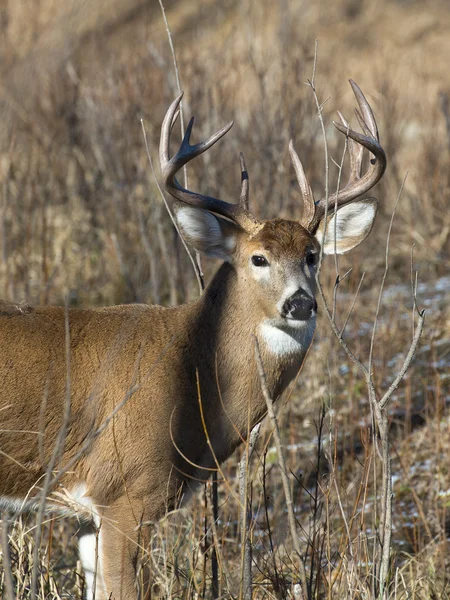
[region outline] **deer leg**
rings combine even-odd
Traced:
[[[84,600],[92,600],[95,598],[100,599],[104,587],[101,573],[99,551],[99,532],[97,527],[93,521],[86,523],[81,523],[77,534],[78,540],[79,555],[83,567],[85,578],[85,587]]]
[[[138,568],[148,546],[147,528],[140,524],[149,518],[143,500],[134,500],[128,496],[123,496],[112,505],[102,510],[99,538],[99,554],[101,558],[101,571],[106,599],[117,600],[142,600],[148,597],[149,577],[148,570]],[[96,596],[96,600],[103,600],[102,596]]]

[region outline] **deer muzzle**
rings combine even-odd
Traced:
[[[302,290],[300,290],[284,302],[282,313],[282,316],[287,319],[304,321],[308,320],[313,316],[314,316],[317,310],[317,303],[315,299]]]

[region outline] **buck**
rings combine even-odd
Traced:
[[[165,188],[178,202],[173,204],[178,226],[188,243],[203,255],[224,261],[201,297],[192,303],[176,307],[129,305],[90,309],[69,309],[62,307],[26,307],[2,304],[0,320],[0,416],[0,509],[12,511],[38,503],[44,486],[48,510],[62,510],[94,523],[99,532],[81,538],[80,551],[92,598],[94,583],[92,572],[98,555],[95,596],[99,600],[128,600],[147,593],[148,577],[142,578],[139,592],[136,586],[137,554],[148,543],[148,524],[188,500],[199,481],[205,481],[247,436],[247,432],[264,417],[266,410],[254,356],[254,335],[258,339],[269,392],[275,401],[297,374],[312,340],[316,322],[315,278],[320,248],[326,254],[347,252],[364,240],[371,230],[378,204],[374,198],[356,201],[381,179],[387,164],[373,113],[357,84],[350,82],[360,108],[359,120],[365,134],[351,130],[344,119],[334,126],[349,139],[350,177],[346,187],[316,203],[292,141],[289,147],[302,198],[299,220],[257,220],[248,209],[248,185],[244,174],[240,200],[235,205],[183,188],[175,176],[184,165],[210,148],[231,128],[231,123],[202,143],[190,145],[192,119],[177,154],[170,158],[169,141],[182,96],[173,101],[163,121],[160,142],[160,162]],[[364,148],[373,155],[362,175]]]

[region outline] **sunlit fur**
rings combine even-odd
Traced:
[[[255,335],[259,340],[269,393],[275,401],[299,371],[314,332],[315,315],[307,322],[285,320],[279,312],[286,296],[300,287],[313,296],[315,289],[314,269],[304,260],[308,249],[317,251],[320,245],[299,223],[277,219],[266,223],[253,238],[228,221],[219,218],[211,240],[207,227],[189,227],[193,220],[186,217],[179,222],[194,248],[226,258],[200,299],[190,304],[171,308],[142,305],[131,305],[94,309],[35,308],[4,305],[0,312],[0,378],[2,382],[0,446],[0,504],[19,508],[26,497],[36,500],[62,425],[70,380],[70,416],[62,452],[61,467],[73,462],[58,482],[76,498],[66,500],[66,509],[100,519],[97,600],[135,597],[136,556],[149,543],[149,531],[146,526],[191,494],[199,480],[207,479],[216,463],[225,460],[267,411],[255,362]],[[251,256],[256,252],[265,255],[270,265],[265,276],[252,265]],[[87,567],[92,564],[92,538],[81,545]],[[123,405],[100,436],[95,434],[122,401]],[[203,427],[206,426],[215,457],[211,453]],[[201,402],[205,426],[200,417]],[[66,336],[66,316],[70,325]]]

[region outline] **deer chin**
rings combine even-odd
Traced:
[[[310,315],[307,319],[296,319],[291,316],[287,315],[286,316],[282,316],[277,320],[278,322],[277,326],[281,329],[301,329],[310,326],[311,321],[314,321],[314,325],[315,327],[316,316],[316,312],[312,311]]]
[[[303,354],[307,351],[312,341],[316,325],[316,318],[314,314],[309,320],[305,321],[284,318],[270,319],[265,320],[259,327],[259,336],[270,352],[278,357]]]

